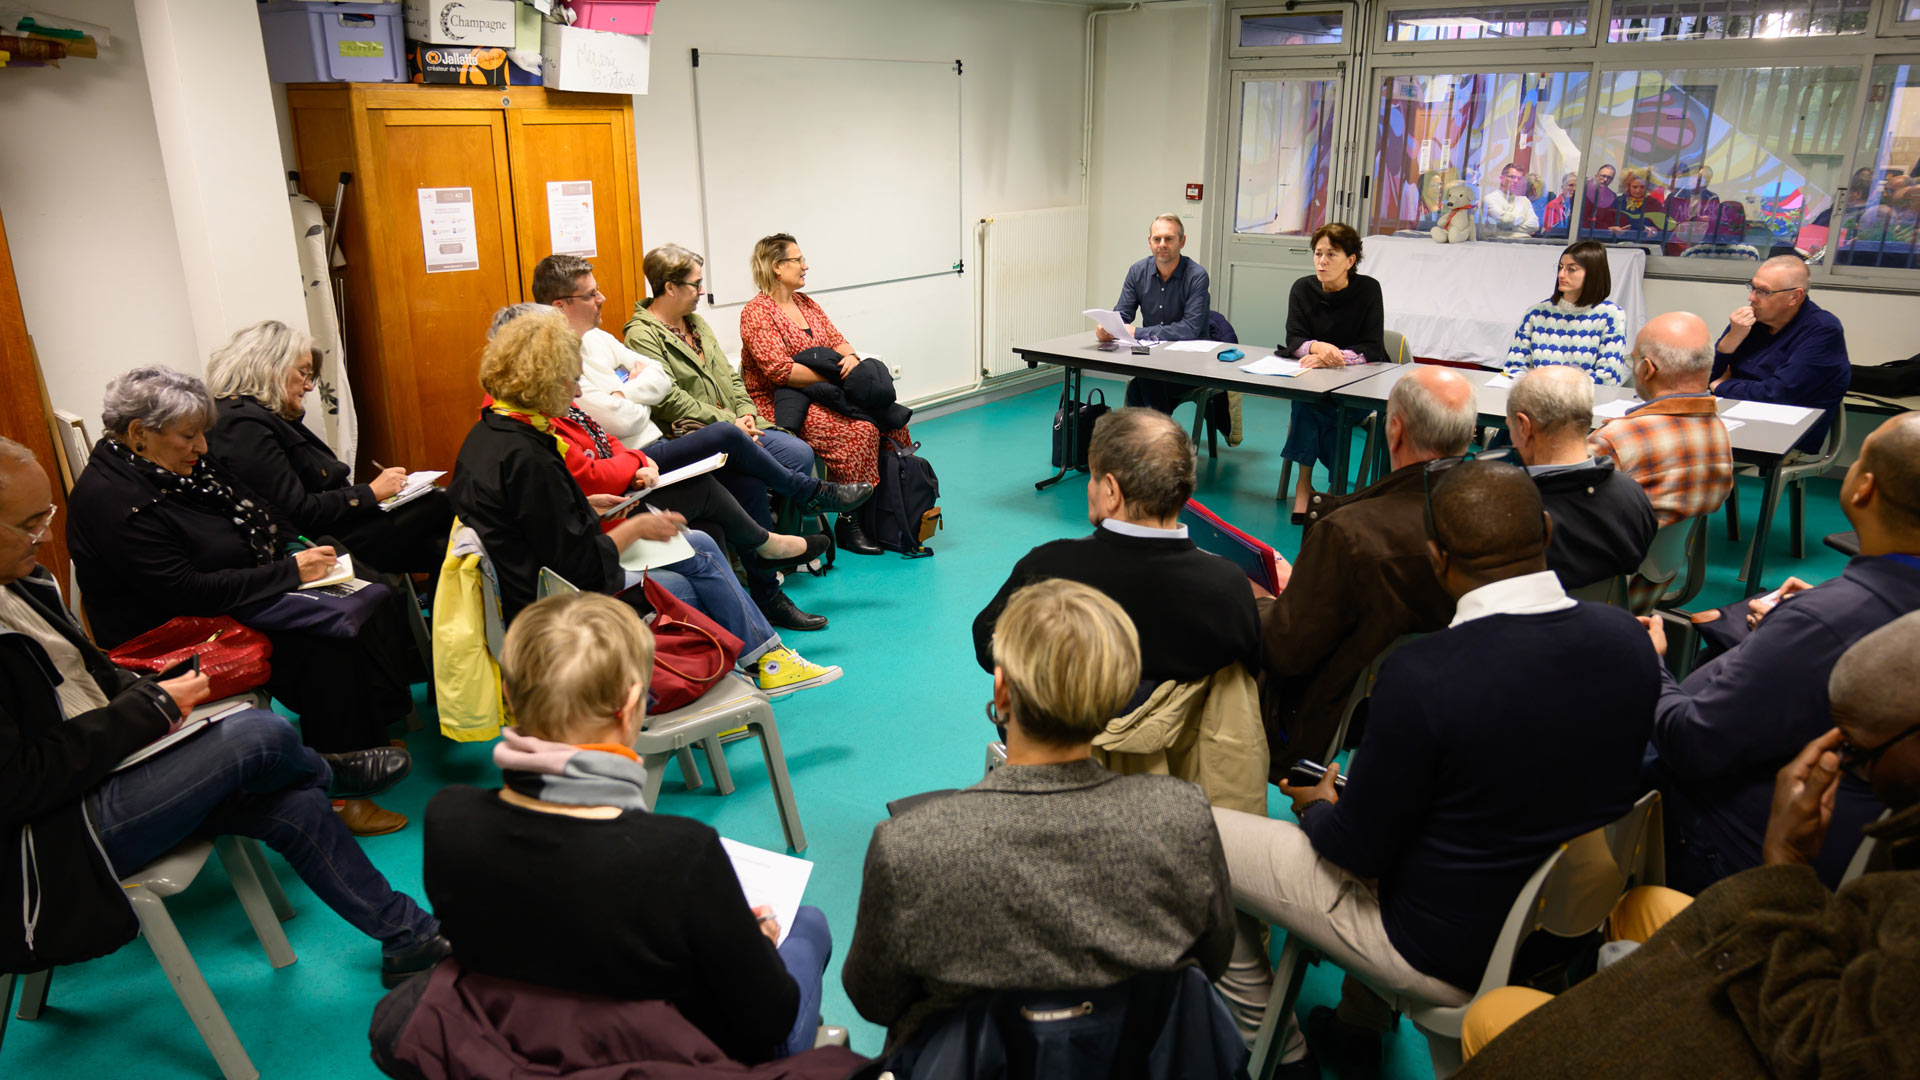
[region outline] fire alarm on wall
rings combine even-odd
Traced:
[[[1202,198],[1203,188],[1203,184],[1197,183],[1190,183],[1185,185],[1185,198],[1189,201],[1200,201]]]

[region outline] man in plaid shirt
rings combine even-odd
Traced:
[[[1691,313],[1675,312],[1653,318],[1636,337],[1631,358],[1633,386],[1644,403],[1589,435],[1589,448],[1596,457],[1606,456],[1645,487],[1660,527],[1717,510],[1729,494],[1733,481],[1732,449],[1725,425],[1717,418],[1717,400],[1708,387],[1714,356],[1706,323]]]

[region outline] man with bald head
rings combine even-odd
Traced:
[[[1651,319],[1636,337],[1630,358],[1632,383],[1642,402],[1624,416],[1610,420],[1587,438],[1589,451],[1597,458],[1609,459],[1646,489],[1659,527],[1716,511],[1725,500],[1733,484],[1732,448],[1725,424],[1718,419],[1716,398],[1708,386],[1715,357],[1705,322],[1689,312],[1671,312]]]
[[[1554,999],[1520,986],[1495,990],[1469,1010],[1463,1038],[1469,1046],[1491,1039],[1458,1075],[1462,1080],[1559,1075],[1590,1077],[1815,1075],[1873,1077],[1920,1076],[1920,977],[1913,960],[1920,909],[1920,783],[1920,613],[1913,612],[1865,636],[1836,662],[1827,684],[1834,727],[1809,742],[1775,777],[1761,865],[1716,884],[1675,914],[1629,957]],[[1822,887],[1809,867],[1833,841],[1822,802],[1844,775],[1865,782],[1893,814],[1865,830],[1879,841],[1864,874],[1834,893]]]
[[[1781,255],[1763,262],[1750,282],[1747,304],[1733,311],[1718,343],[1712,385],[1717,396],[1815,408],[1827,414],[1810,428],[1794,449],[1803,453],[1817,453],[1850,383],[1851,369],[1840,320],[1814,303],[1808,294],[1809,276],[1805,261],[1794,255]]]
[[[1534,483],[1523,471],[1505,463],[1469,461],[1438,472],[1421,545],[1431,573],[1458,605],[1448,628],[1403,646],[1383,665],[1353,773],[1344,791],[1336,788],[1337,765],[1317,787],[1284,786],[1299,824],[1218,808],[1214,812],[1240,912],[1235,957],[1220,986],[1244,1031],[1259,1021],[1272,979],[1255,920],[1273,923],[1300,937],[1349,973],[1338,1012],[1316,1009],[1307,1026],[1318,1057],[1340,1057],[1341,1075],[1377,1075],[1381,1035],[1391,1028],[1391,1010],[1367,984],[1441,1004],[1465,1003],[1476,988],[1513,900],[1540,862],[1562,843],[1623,816],[1641,792],[1638,773],[1660,684],[1659,661],[1631,616],[1616,608],[1571,600],[1546,565],[1551,526]],[[1306,1050],[1291,1031],[1282,1060],[1301,1060]]]
[[[1288,585],[1278,597],[1261,599],[1263,670],[1262,706],[1276,782],[1294,758],[1323,758],[1357,676],[1400,635],[1439,629],[1453,613],[1452,601],[1440,587],[1424,555],[1422,472],[1427,461],[1464,455],[1475,429],[1477,409],[1473,386],[1455,372],[1442,367],[1418,366],[1406,370],[1390,392],[1384,429],[1392,472],[1364,490],[1339,497],[1316,493],[1310,497],[1303,541]]]
[[[1655,721],[1650,772],[1666,799],[1668,879],[1677,888],[1694,894],[1720,878],[1759,864],[1774,772],[1829,724],[1828,677],[1840,655],[1855,642],[1899,616],[1920,609],[1920,411],[1892,417],[1867,437],[1839,489],[1841,508],[1860,536],[1861,550],[1839,577],[1814,587],[1795,580],[1772,607],[1755,603],[1755,628],[1726,652],[1698,668],[1681,684],[1667,674]],[[1837,884],[1866,824],[1882,809],[1862,782],[1841,780],[1826,842],[1813,866],[1829,888]],[[1657,619],[1645,620],[1657,649],[1665,651],[1664,627]]]
[[[1592,380],[1584,371],[1563,365],[1535,368],[1514,382],[1506,402],[1508,429],[1515,449],[1540,490],[1543,503],[1556,528],[1546,560],[1565,588],[1576,589],[1635,573],[1644,558],[1657,528],[1647,492],[1630,477],[1615,470],[1612,460],[1593,457],[1587,450],[1594,400]]]

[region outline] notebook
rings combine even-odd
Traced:
[[[1229,524],[1195,500],[1189,500],[1181,512],[1180,521],[1188,527],[1190,537],[1199,549],[1224,557],[1241,567],[1251,580],[1277,595],[1281,590],[1277,552],[1270,546]]]
[[[112,771],[116,772],[124,770],[149,758],[198,733],[211,724],[241,711],[255,707],[255,703],[249,698],[220,704],[218,709],[203,706],[193,711],[181,727],[121,760]]]

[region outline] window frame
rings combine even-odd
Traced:
[[[1863,64],[1851,115],[1852,136],[1840,176],[1849,180],[1856,169],[1872,164],[1861,160],[1865,132],[1863,128],[1872,82],[1873,69],[1885,59],[1911,58],[1913,68],[1920,68],[1920,42],[1908,48],[1878,48],[1869,55]],[[1920,266],[1909,268],[1870,267],[1837,264],[1833,259],[1834,251],[1830,245],[1827,256],[1816,270],[1826,271],[1826,278],[1834,282],[1867,285],[1885,289],[1920,292]],[[1920,238],[1916,238],[1914,252],[1920,255]]]
[[[1362,8],[1353,0],[1326,0],[1326,2],[1289,5],[1275,4],[1233,9],[1225,20],[1227,39],[1227,56],[1231,61],[1250,58],[1296,60],[1348,58],[1356,53],[1357,38],[1365,35]],[[1342,42],[1329,44],[1280,46],[1243,46],[1239,44],[1241,23],[1246,19],[1273,15],[1294,16],[1336,12],[1340,14],[1342,21]]]
[[[1244,66],[1228,72],[1228,86],[1232,96],[1228,113],[1230,152],[1225,164],[1225,204],[1222,209],[1223,237],[1238,243],[1281,246],[1299,246],[1310,234],[1245,233],[1237,230],[1240,133],[1233,121],[1241,118],[1244,105],[1244,87],[1248,82],[1275,80],[1333,80],[1336,84],[1336,118],[1348,109],[1352,100],[1354,72],[1351,65],[1328,63],[1279,69],[1260,66]],[[1353,150],[1341,146],[1339,126],[1336,122],[1333,156],[1328,168],[1328,220],[1337,220],[1344,211],[1343,204],[1355,191],[1346,182]]]
[[[1876,24],[1876,36],[1886,38],[1920,37],[1920,18],[1909,20],[1902,20],[1898,17],[1900,9],[1905,5],[1899,0],[1882,0],[1879,18]]]
[[[1419,54],[1435,54],[1496,51],[1500,53],[1518,52],[1560,54],[1593,47],[1597,42],[1598,17],[1603,9],[1603,0],[1588,0],[1587,28],[1584,36],[1424,41],[1391,40],[1387,36],[1388,24],[1395,12],[1449,6],[1448,0],[1386,0],[1375,5],[1376,12],[1370,20],[1368,41],[1374,58]],[[1452,5],[1468,10],[1473,5],[1462,3]]]

